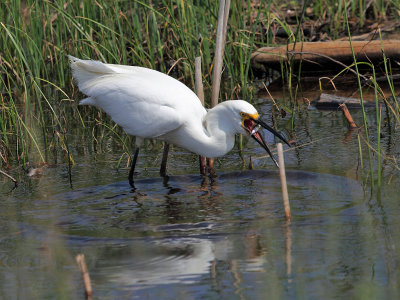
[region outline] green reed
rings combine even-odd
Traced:
[[[351,68],[355,70],[361,101],[361,105],[363,120],[363,124],[362,128],[364,133],[362,136],[358,136],[361,167],[363,172],[365,166],[364,162],[368,162],[369,166],[369,174],[366,178],[370,181],[372,186],[376,183],[378,187],[382,185],[382,159],[389,160],[383,153],[381,146],[382,110],[382,104],[385,105],[390,128],[390,120],[393,116],[394,121],[399,123],[400,119],[399,107],[394,87],[390,62],[385,55],[384,49],[382,49],[385,74],[392,95],[391,99],[387,99],[377,81],[377,77],[374,65],[364,62],[357,62],[354,52],[353,53],[354,63],[337,74],[334,78]],[[321,1],[311,3],[316,11],[319,9],[320,16],[328,16],[327,18],[331,20],[330,31],[333,32],[332,37],[337,37],[341,31],[346,31],[351,43],[351,31],[349,22],[349,18],[359,16],[359,26],[363,27],[363,19],[365,16],[366,2],[362,1]],[[296,115],[301,112],[301,107],[299,107],[296,100],[299,86],[292,83],[295,74],[298,80],[301,78],[301,66],[296,66],[297,70],[296,75],[294,72],[295,67],[289,57],[288,62],[281,65],[281,73],[288,88],[293,113],[291,117],[292,129],[295,124]],[[363,89],[366,85],[373,89],[375,96],[375,127],[371,129],[372,124],[368,124],[366,109],[364,105],[363,93]],[[390,8],[396,7],[396,3],[389,1],[373,1],[368,3],[368,9],[375,15],[376,19],[383,17],[385,13],[389,12]],[[299,34],[299,29],[302,25],[300,12],[296,26],[297,30],[295,35],[287,26],[284,21],[277,21],[286,31],[288,35],[288,42],[294,43],[300,43],[307,40],[307,38]],[[371,74],[368,82],[361,81],[361,74],[359,70],[360,65],[369,69]],[[367,153],[367,160],[362,158],[364,148]],[[398,170],[398,165],[394,162],[394,167]],[[302,10],[298,9],[304,13],[304,6]],[[362,18],[360,13],[362,11]]]
[[[329,24],[329,28],[330,36],[334,39],[339,37],[340,32],[346,32],[346,23],[343,17],[346,12],[349,18],[357,18],[360,27],[364,26],[368,14],[368,19],[377,20],[384,20],[388,15],[392,15],[398,18],[399,2],[398,0],[393,1],[381,0],[374,0],[370,1],[366,0],[317,0],[312,3],[313,10],[317,16],[325,17]]]
[[[376,74],[374,65],[370,63],[357,62],[356,56],[352,44],[352,40],[350,28],[348,20],[347,9],[345,9],[345,17],[348,35],[351,49],[353,57],[354,65],[355,70],[359,89],[361,106],[363,119],[363,125],[365,136],[365,142],[367,146],[368,157],[371,179],[371,186],[374,187],[374,176],[373,161],[372,152],[374,149],[377,154],[377,184],[380,188],[382,177],[381,160],[382,156],[381,141],[381,108],[378,97],[378,93],[379,87],[376,80]],[[372,69],[372,75],[370,79],[373,85],[375,95],[376,125],[376,138],[377,148],[373,149],[371,141],[371,134],[368,122],[365,108],[364,104],[363,93],[363,85],[361,81],[361,77],[359,71],[359,65],[366,65]],[[360,154],[362,157],[362,151],[360,142],[360,138],[359,141]]]
[[[0,3],[0,64],[2,105],[0,125],[3,146],[7,148],[8,155],[18,161],[47,161],[47,150],[53,145],[58,145],[68,153],[68,142],[65,133],[72,128],[84,124],[84,120],[102,118],[102,124],[111,123],[109,119],[100,113],[99,117],[94,117],[98,112],[89,108],[77,108],[72,99],[80,98],[72,82],[67,54],[97,59],[111,63],[139,65],[160,70],[164,72],[170,71],[173,76],[192,86],[194,81],[194,57],[202,55],[204,79],[209,90],[216,30],[218,4],[214,1],[179,1],[165,0],[153,1],[152,5],[145,1],[69,1],[4,1]],[[237,70],[240,69],[242,88],[246,91],[251,52],[255,34],[248,32],[246,23],[238,17],[229,24],[232,28],[226,48],[230,62],[234,62],[224,74],[229,79],[226,90],[237,85]],[[242,16],[243,5],[241,1],[237,1],[232,7],[231,16]],[[236,38],[232,32],[242,32],[242,43],[235,43]],[[232,93],[222,94],[223,99],[233,97]],[[250,10],[245,18],[249,19]],[[240,53],[241,59],[235,58]]]

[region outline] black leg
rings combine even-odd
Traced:
[[[136,149],[133,157],[131,166],[128,179],[130,184],[132,188],[135,188],[134,183],[133,177],[134,175],[134,171],[137,159],[139,152],[139,147],[136,148]]]
[[[160,170],[160,176],[165,177],[166,175],[166,171],[167,163],[169,148],[169,143],[165,142],[164,145],[163,155]]]

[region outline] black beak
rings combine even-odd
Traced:
[[[266,129],[272,133],[284,142],[290,147],[292,147],[291,146],[285,138],[274,129],[267,124],[263,121],[259,119],[255,120],[253,120],[254,122],[255,123],[262,126],[262,127]]]
[[[257,141],[267,152],[276,165],[278,167],[279,167],[277,162],[267,145],[262,135],[255,129],[254,129],[250,132],[251,137]],[[274,129],[261,120],[260,119],[254,120],[256,119],[252,119],[254,123],[266,129],[282,140],[284,142],[290,147],[290,145],[285,138]]]

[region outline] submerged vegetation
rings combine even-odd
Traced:
[[[205,0],[101,1],[66,1],[2,0],[0,4],[0,155],[1,166],[8,169],[29,164],[66,163],[70,167],[74,161],[68,134],[81,130],[91,132],[95,141],[110,136],[128,155],[130,151],[129,137],[97,110],[86,108],[78,108],[76,100],[80,97],[72,82],[67,55],[101,60],[109,63],[138,65],[166,72],[190,86],[194,87],[194,62],[196,56],[202,56],[203,76],[207,96],[210,92],[218,9],[218,1]],[[362,33],[379,21],[399,19],[400,1],[339,1],[323,0],[311,1],[302,8],[297,2],[281,3],[273,0],[257,1],[232,0],[225,56],[224,84],[220,98],[225,99],[243,98],[252,101],[255,91],[249,81],[253,79],[250,62],[251,53],[258,47],[282,43],[331,39]],[[385,75],[391,88],[391,95],[383,95],[377,82],[374,66],[368,63],[370,78],[368,83],[362,82],[358,75],[361,97],[363,85],[370,84],[376,92],[376,120],[370,124],[364,112],[363,128],[359,133],[360,155],[362,169],[366,169],[372,182],[381,183],[381,160],[389,161],[392,166],[399,168],[396,158],[382,153],[380,139],[382,127],[388,128],[388,134],[393,134],[400,122],[400,111],[394,88],[392,73],[393,63],[385,59]],[[289,64],[283,66],[280,75],[293,91],[293,96],[284,105],[293,117],[291,123],[294,127],[297,112],[303,109],[295,100],[298,90],[294,78],[302,77]],[[316,35],[305,30],[306,25],[317,23],[321,25]],[[353,66],[359,75],[359,63],[355,61]],[[363,164],[363,156],[370,161],[369,165]]]

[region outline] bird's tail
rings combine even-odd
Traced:
[[[77,83],[80,90],[84,93],[92,84],[96,82],[99,77],[104,75],[116,73],[113,69],[109,67],[105,64],[99,61],[89,60],[82,60],[69,55],[70,64],[71,66],[72,74]]]

